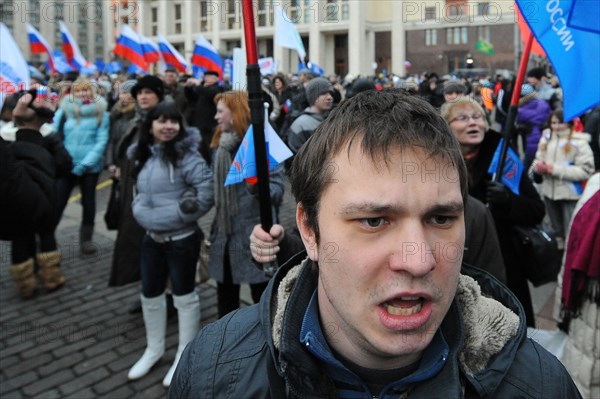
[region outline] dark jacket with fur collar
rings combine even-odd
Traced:
[[[169,392],[169,398],[334,398],[336,393],[333,382],[323,371],[318,362],[298,341],[304,313],[317,283],[317,270],[309,260],[297,266],[299,259],[294,259],[281,268],[271,281],[259,304],[240,309],[205,327],[183,353]],[[456,297],[441,327],[450,349],[449,357],[443,369],[432,379],[411,387],[405,396],[412,398],[476,398],[483,397],[506,398],[576,398],[580,396],[567,372],[557,359],[540,346],[526,337],[526,330],[521,307],[514,296],[486,272],[464,266]]]

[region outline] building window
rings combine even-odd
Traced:
[[[463,44],[467,44],[468,42],[468,27],[462,27],[460,28],[461,34],[461,43]]]
[[[339,5],[337,4],[337,0],[328,0],[328,1],[325,7],[325,15],[326,21],[332,22],[339,21]]]
[[[318,22],[313,18],[313,11],[311,7],[312,2],[310,1],[312,0],[304,0],[303,13],[303,22],[307,24],[309,24],[314,21],[314,22]]]
[[[158,8],[156,7],[152,7],[151,10],[151,32],[153,36],[157,35],[158,33]]]
[[[479,26],[478,29],[478,37],[479,39],[483,39],[489,42],[490,40],[490,27],[488,26]]]
[[[201,31],[206,31],[210,30],[210,24],[208,14],[208,5],[207,0],[201,0],[199,10],[200,8],[200,27]]]
[[[228,2],[227,13],[227,28],[230,29],[236,29],[239,27],[238,12],[238,2],[234,0],[229,0]]]
[[[300,18],[299,16],[300,12],[300,5],[298,4],[298,0],[290,0],[288,16],[288,20],[295,24],[299,22]]]
[[[265,2],[265,0],[258,0],[257,6],[258,26],[267,26],[267,22],[268,12]]]
[[[437,44],[437,29],[426,29],[425,32],[425,45],[428,46],[436,46]]]
[[[432,7],[425,7],[425,20],[435,20],[436,18],[436,7],[434,6]]]
[[[453,28],[453,44],[459,44],[460,42],[460,28]]]
[[[446,28],[446,44],[450,45],[451,44],[453,43],[453,29],[451,28]]]
[[[349,7],[348,0],[342,0],[342,20],[348,20],[349,18]]]
[[[446,8],[447,10],[447,16],[461,16],[462,14],[462,9],[460,5],[461,4],[448,4]]]
[[[488,15],[489,11],[489,2],[479,2],[478,5],[478,14],[476,15],[484,16]]]
[[[178,34],[182,33],[182,5],[180,4],[175,4],[174,7],[174,34]]]

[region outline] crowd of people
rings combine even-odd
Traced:
[[[168,308],[171,303],[178,316],[179,346],[163,383],[173,397],[316,395],[330,396],[419,394],[439,397],[439,386],[474,396],[517,396],[523,391],[535,397],[578,397],[577,391],[600,395],[600,380],[575,377],[576,387],[561,364],[525,337],[525,328],[536,324],[522,253],[513,238],[513,226],[537,227],[547,216],[565,260],[560,276],[562,295],[561,329],[579,322],[582,312],[599,314],[600,256],[591,230],[570,221],[586,213],[598,194],[583,194],[598,186],[600,163],[599,107],[573,121],[563,121],[561,87],[540,68],[533,68],[520,88],[502,75],[464,78],[431,74],[409,77],[314,76],[308,71],[263,77],[262,88],[270,123],[295,156],[271,172],[270,187],[274,225],[269,232],[261,230],[257,186],[247,183],[224,186],[226,176],[251,121],[247,93],[232,89],[214,70],[197,79],[168,69],[161,75],[80,77],[67,74],[62,81],[45,82],[57,96],[23,92],[4,101],[1,130],[2,172],[1,238],[11,241],[11,272],[17,292],[24,298],[35,296],[38,281],[47,292],[68,283],[60,269],[60,249],[54,234],[74,186],[81,187],[80,253],[83,257],[95,254],[96,184],[105,169],[119,191],[119,217],[109,282],[112,288],[142,281],[140,299],[132,306],[141,310],[146,330],[146,351],[127,373],[130,380],[142,378],[164,355]],[[515,191],[494,180],[488,170],[501,139],[511,94],[518,89],[521,98],[512,145],[525,166]],[[208,274],[217,283],[218,323],[198,335],[201,305],[195,278],[203,241],[209,243]],[[296,227],[287,232],[277,220],[287,178],[297,202]],[[240,309],[240,284],[249,284],[254,307]],[[217,210],[209,232],[200,230],[198,222],[213,207]],[[272,279],[258,265],[276,260],[282,266]],[[457,178],[428,181],[442,166]],[[455,248],[455,257],[438,251],[439,246]],[[241,334],[257,334],[249,344],[237,338]],[[571,236],[591,244],[578,247]],[[405,170],[409,163],[424,171]],[[335,171],[322,167],[335,161]],[[328,243],[338,248],[332,257]],[[194,378],[201,371],[211,378]]]

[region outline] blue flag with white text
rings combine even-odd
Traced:
[[[519,196],[519,186],[524,167],[519,157],[511,147],[508,147],[507,153],[503,170],[503,174],[500,181],[515,194]],[[492,160],[488,169],[488,174],[494,175],[497,173],[501,150],[504,139],[501,140],[495,152]]]
[[[568,121],[594,107],[600,103],[600,0],[554,0],[550,1],[528,0],[515,0],[524,18],[536,39],[543,48],[556,72],[563,91],[564,109],[564,119]]]

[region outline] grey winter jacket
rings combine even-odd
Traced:
[[[258,194],[250,192],[247,182],[243,182],[234,185],[236,192],[238,213],[233,217],[232,232],[229,236],[223,232],[218,223],[213,223],[208,271],[210,278],[220,282],[224,282],[224,259],[226,250],[231,264],[231,272],[233,283],[238,284],[245,283],[254,284],[266,282],[268,278],[263,271],[258,268],[254,262],[250,250],[250,242],[249,238],[255,225],[260,223],[260,207]],[[280,165],[270,173],[269,187],[273,207],[279,207],[283,198],[284,186],[282,169]],[[272,218],[276,222],[275,211]]]
[[[311,111],[309,106],[303,112],[291,125],[287,133],[287,139],[288,145],[294,154],[297,153],[302,146],[310,137],[316,129],[323,121],[323,116],[312,111]]]
[[[152,155],[145,163],[137,178],[136,188],[137,192],[132,204],[133,214],[138,223],[149,232],[167,235],[175,235],[187,232],[194,229],[198,225],[197,220],[212,208],[214,203],[212,171],[197,151],[200,140],[199,131],[194,128],[186,128],[186,138],[174,144],[180,160],[175,168],[170,163],[166,164],[160,157],[162,145],[153,145],[151,149]],[[196,212],[187,214],[182,212],[179,206],[179,201],[184,191],[191,187],[196,188],[198,208]],[[137,144],[133,144],[126,152],[131,160]]]
[[[304,313],[317,284],[317,269],[308,259],[298,266],[295,259],[282,267],[272,279],[258,304],[235,311],[202,329],[196,339],[189,344],[182,356],[169,391],[168,398],[335,398],[336,394],[334,383],[310,352],[304,348],[299,339]],[[449,356],[441,371],[431,379],[411,386],[399,397],[420,398],[581,398],[576,387],[561,363],[543,348],[526,337],[526,329],[522,308],[512,293],[486,272],[463,266],[456,297],[440,328],[449,346]],[[369,392],[364,392],[364,398],[372,398]],[[364,385],[357,381],[357,391]]]

